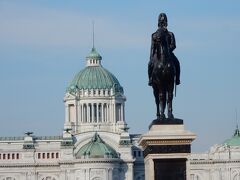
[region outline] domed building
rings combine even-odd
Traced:
[[[71,128],[73,133],[75,134],[92,131],[103,131],[115,133],[119,133],[128,127],[125,122],[124,111],[124,104],[126,100],[124,94],[123,89],[116,77],[101,65],[102,58],[95,48],[92,48],[90,53],[85,60],[87,60],[86,67],[78,73],[70,83],[67,89],[66,94],[64,99],[66,111],[65,125],[63,126],[66,128]]]
[[[137,142],[140,135],[129,134],[127,124],[125,120],[125,98],[123,88],[116,77],[110,72],[102,66],[102,58],[95,48],[92,48],[91,52],[86,58],[86,67],[76,74],[67,87],[64,98],[65,110],[65,114],[64,131],[62,136],[35,136],[30,132],[26,133],[26,137],[0,137],[0,180],[98,180],[144,180],[144,169],[143,154],[139,147]]]

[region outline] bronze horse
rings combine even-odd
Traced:
[[[168,118],[170,119],[174,119],[174,117],[172,111],[172,105],[174,86],[175,79],[176,73],[175,67],[172,58],[171,60],[171,56],[169,48],[169,35],[168,30],[164,27],[159,27],[159,29],[152,35],[152,39],[151,58],[154,58],[151,60],[152,64],[152,86],[155,99],[155,101],[157,108],[157,118],[162,120],[166,118],[164,113],[167,104]]]

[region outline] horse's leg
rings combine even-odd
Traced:
[[[157,88],[153,86],[153,91],[155,99],[156,106],[157,110],[157,114],[155,115],[157,115],[157,119],[159,119],[160,115],[159,104],[160,103],[159,98],[159,92]]]
[[[165,114],[164,114],[166,106],[166,90],[162,88],[159,89],[160,104],[160,119],[165,119]]]
[[[172,111],[173,111],[172,108],[173,92],[174,88],[174,80],[173,80],[168,84],[167,93],[167,98],[168,112],[168,118],[173,119],[174,119],[174,117]]]

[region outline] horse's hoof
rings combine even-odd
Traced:
[[[166,119],[165,114],[160,114],[162,115],[159,115],[158,119],[161,120],[165,120]]]
[[[172,113],[169,113],[168,116],[169,119],[174,119],[174,117]]]

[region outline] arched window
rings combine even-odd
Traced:
[[[192,174],[191,175],[191,180],[201,180],[199,176],[200,175]]]
[[[240,180],[240,174],[239,173],[237,174],[234,176],[233,175],[233,180]]]
[[[41,179],[44,180],[58,180],[56,178],[49,176],[46,177]]]
[[[91,180],[102,180],[102,178],[98,177],[96,177]]]
[[[11,177],[5,177],[0,180],[17,180],[15,178]]]

